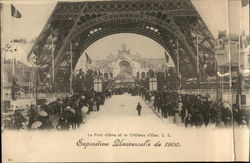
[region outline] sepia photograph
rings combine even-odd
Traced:
[[[1,20],[1,110],[2,162],[128,162],[213,161],[237,161],[250,162],[250,135],[250,69],[249,0],[0,0]]]

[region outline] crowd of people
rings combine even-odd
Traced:
[[[98,111],[102,108],[100,106],[104,104],[106,99],[111,97],[111,92],[109,91],[100,92],[96,92],[92,90],[86,90],[86,91],[72,95],[71,97],[67,96],[63,98],[62,97],[48,104],[44,103],[35,107],[35,105],[31,105],[26,108],[20,109],[15,109],[14,113],[4,117],[4,121],[3,123],[5,128],[20,129],[54,129],[54,128],[62,130],[69,129],[73,129],[77,128],[82,124],[83,124],[87,115],[94,111]]]
[[[8,128],[23,129],[21,128],[34,129],[52,129],[56,128],[61,130],[78,128],[85,120],[87,115],[94,111],[99,111],[101,107],[100,106],[104,104],[106,99],[110,98],[114,94],[118,95],[126,92],[131,94],[132,96],[137,95],[141,96],[146,101],[151,103],[155,111],[163,117],[161,118],[167,118],[172,117],[175,124],[183,123],[185,127],[194,126],[198,127],[207,126],[210,124],[214,124],[218,127],[229,127],[233,125],[244,126],[249,126],[250,111],[244,108],[240,108],[235,104],[231,105],[227,102],[223,101],[217,102],[213,101],[206,97],[200,95],[180,94],[174,91],[168,91],[164,90],[158,91],[149,91],[142,87],[125,87],[123,88],[117,88],[105,90],[101,92],[96,92],[93,90],[85,90],[80,93],[76,93],[71,96],[61,97],[54,101],[48,104],[44,103],[35,107],[35,105],[27,106],[27,108],[19,109],[15,109],[14,113],[8,116],[4,117],[4,127]]]
[[[214,124],[218,127],[229,127],[233,125],[242,126],[249,126],[250,110],[243,108],[240,109],[236,104],[231,105],[231,104],[225,101],[221,101],[217,102],[211,100],[207,97],[199,95],[181,94],[176,93],[178,92],[170,91],[153,91],[155,92],[144,91],[144,93],[141,93],[142,97],[147,101],[151,102],[156,112],[160,113],[163,118],[174,117],[173,120],[176,124],[180,123],[184,123],[185,127],[194,126],[199,127],[203,126],[207,126],[210,124]]]

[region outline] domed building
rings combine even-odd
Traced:
[[[130,52],[131,51],[126,49],[126,45],[122,45],[121,49],[118,50],[118,54],[116,58],[109,64],[109,67],[111,67],[113,76],[116,77],[122,76],[122,74],[126,74],[127,77],[131,78],[131,76],[135,77],[137,72],[139,72],[141,68],[141,67],[140,63],[134,60],[130,53]]]
[[[155,72],[160,71],[164,71],[165,67],[165,62],[164,58],[142,58],[138,53],[136,54],[131,54],[129,48],[128,50],[125,44],[123,44],[120,49],[118,49],[117,55],[113,55],[111,54],[105,59],[93,61],[93,67],[94,67],[104,74],[109,74],[109,77],[112,77],[121,82],[123,81],[126,82],[133,82],[135,78],[139,79],[147,77],[146,76],[147,72],[151,69],[155,71]]]

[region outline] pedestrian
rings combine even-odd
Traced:
[[[216,119],[217,109],[217,104],[213,103],[215,104],[211,104],[210,115],[211,119],[211,123],[214,124],[216,123]]]
[[[183,105],[181,101],[180,100],[177,106],[175,105],[174,109],[173,107],[174,113],[174,119],[173,120],[175,124],[177,124],[181,123],[181,120],[180,113],[182,109],[182,105]]]
[[[63,130],[68,130],[70,127],[68,122],[67,119],[66,120],[64,116],[60,116],[58,121],[57,128]]]
[[[187,114],[184,119],[184,123],[186,128],[187,128],[189,124],[191,127],[193,126],[192,115],[187,113]]]
[[[141,110],[142,108],[140,102],[138,102],[138,104],[136,108],[138,112],[138,116],[142,115],[141,114]]]
[[[221,106],[218,106],[216,113],[216,126],[220,127],[224,126],[221,124],[223,124],[222,119],[222,110]]]
[[[79,128],[81,123],[83,122],[82,111],[80,107],[76,107],[75,110],[76,112],[74,116],[74,122],[76,127]]]
[[[96,106],[97,111],[101,110],[100,109],[100,107],[102,99],[99,97],[97,97]]]
[[[31,105],[30,110],[28,112],[29,121],[28,122],[28,126],[26,126],[30,129],[32,124],[36,121],[37,115],[35,108],[35,106],[33,105]]]
[[[24,123],[26,122],[26,120],[24,116],[21,112],[20,110],[15,110],[13,116],[14,123],[14,127],[19,130],[20,129],[24,129],[24,125],[25,127]]]
[[[232,112],[230,108],[229,107],[225,107],[227,108],[223,109],[222,115],[222,119],[224,123],[225,127],[230,127],[231,125]]]

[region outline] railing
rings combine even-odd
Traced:
[[[232,90],[228,89],[217,89],[219,90],[215,89],[198,89],[200,90],[196,89],[182,89],[184,90],[180,90],[180,93],[185,93],[198,94],[199,91],[200,94],[209,93],[207,94],[216,93],[218,91],[224,93],[228,93],[237,94],[237,90],[235,89],[230,89]],[[250,90],[244,90],[243,89],[242,94],[249,94],[250,92]]]
[[[57,93],[38,93],[38,97],[39,99],[42,98],[51,98],[66,97],[67,95],[69,96],[73,95],[72,94],[68,92],[61,92]],[[25,94],[17,95],[17,99],[34,99],[36,98],[36,94],[31,93],[29,94]],[[12,99],[12,95],[10,94],[4,94],[3,97],[4,100],[10,100]]]

